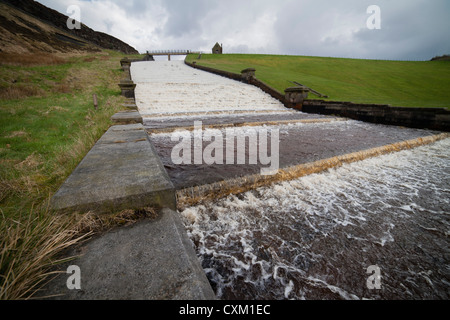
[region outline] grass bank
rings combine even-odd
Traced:
[[[47,208],[49,200],[86,154],[109,127],[111,115],[122,109],[123,98],[117,85],[123,74],[120,65],[121,54],[110,50],[95,54],[76,54],[56,55],[52,54],[0,55],[0,251],[0,299],[24,299],[30,297],[46,277],[46,273],[58,260],[58,254],[68,246],[88,235],[93,225],[99,223],[99,219],[90,215],[58,215]],[[98,96],[98,110],[94,109],[93,94]]]
[[[251,67],[256,69],[256,77],[282,93],[287,88],[295,85],[288,81],[296,81],[328,96],[330,100],[363,103],[389,104],[393,106],[416,107],[441,107],[450,108],[450,61],[429,61],[419,62],[397,61],[367,60],[317,57],[243,54],[227,54],[221,55],[203,54],[200,60],[196,54],[192,54],[187,57],[187,61],[191,62],[195,61],[201,65],[236,73]],[[309,98],[316,98],[313,94]]]

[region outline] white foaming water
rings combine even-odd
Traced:
[[[286,110],[283,104],[258,88],[239,82],[186,66],[183,61],[173,61],[167,62],[160,61],[156,62],[145,62],[133,63],[131,67],[132,80],[137,84],[135,91],[136,97],[136,103],[142,115],[165,114],[188,112],[244,111],[271,110]]]
[[[299,129],[313,126],[317,129],[324,128],[331,128],[334,130],[341,130],[343,131],[350,126],[361,126],[360,122],[352,120],[347,121],[334,121],[323,123],[303,123],[299,122],[276,125],[261,125],[255,126],[255,125],[221,128],[202,128],[202,135],[212,135],[218,131],[224,136],[226,136],[227,131],[234,136],[244,136],[254,132],[258,132],[264,130],[277,130],[284,134],[289,134],[289,129]],[[153,139],[161,139],[173,136],[174,132],[158,132],[151,134]],[[187,130],[182,128],[174,131],[182,132],[193,135]],[[175,119],[169,117],[163,119]],[[195,122],[192,122],[192,126],[194,126]]]
[[[448,299],[449,255],[448,236],[450,232],[449,214],[450,210],[450,138],[431,145],[344,165],[336,169],[219,200],[212,204],[192,207],[181,212],[190,236],[194,243],[205,270],[220,299],[386,299],[437,298]],[[366,287],[367,267],[378,264],[382,273],[382,290],[370,290]]]

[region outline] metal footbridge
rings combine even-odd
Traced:
[[[156,56],[168,56],[168,59],[170,62],[172,54],[173,55],[182,55],[195,54],[199,54],[201,53],[197,51],[185,50],[154,50],[152,51],[147,51],[148,56],[149,55]]]

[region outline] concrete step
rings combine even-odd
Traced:
[[[172,210],[176,208],[175,190],[142,124],[112,126],[95,145],[53,197],[51,204],[54,209],[66,212],[82,212],[93,211],[99,213],[117,212],[124,209],[160,208],[158,217],[139,222],[129,227],[118,228],[71,249],[66,256],[78,258],[58,267],[60,273],[41,290],[38,296],[54,299],[75,300],[171,300],[208,300],[215,299],[214,293],[205,275],[178,213]],[[80,289],[68,289],[67,282],[70,276],[67,272],[69,265],[79,267]]]
[[[111,117],[111,121],[116,125],[120,125],[133,124],[139,123],[141,124],[143,123],[143,119],[139,112],[138,111],[134,111],[128,110],[130,111],[122,111],[115,114]]]

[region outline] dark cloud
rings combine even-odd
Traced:
[[[99,31],[107,32],[127,42],[142,52],[149,49],[188,49],[209,51],[215,42],[224,43],[225,52],[268,53],[388,59],[429,59],[434,56],[450,53],[450,18],[450,0],[395,0],[342,0],[338,1],[326,0],[229,0],[225,1],[213,0],[132,0],[128,1],[110,0],[38,0],[42,3],[64,13],[68,5],[78,3],[83,9],[82,16],[86,24]],[[382,30],[370,30],[365,26],[369,15],[366,11],[372,3],[381,7]]]

